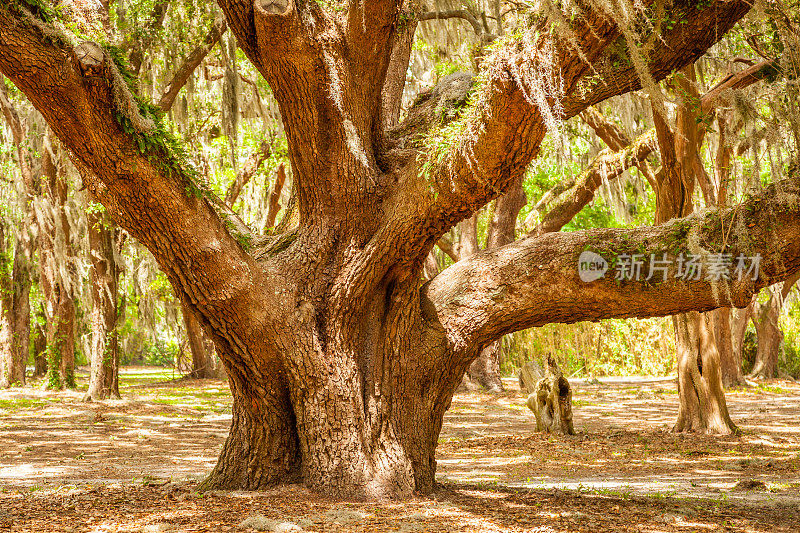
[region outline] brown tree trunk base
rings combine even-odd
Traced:
[[[677,422],[673,428],[673,432],[693,432],[725,435],[739,432],[729,415],[724,395],[719,364],[719,354],[716,348],[708,314],[692,313],[676,315],[674,319],[677,336],[678,362],[678,387],[680,402]]]

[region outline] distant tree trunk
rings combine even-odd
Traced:
[[[23,238],[17,239],[13,252],[6,238],[5,222],[0,219],[0,388],[25,385],[25,371],[29,348],[30,325],[29,294],[30,286],[26,245]]]
[[[720,358],[720,368],[724,387],[728,387],[741,386],[746,384],[741,368],[741,344],[739,344],[739,351],[737,356],[733,339],[733,332],[731,322],[731,308],[722,308],[708,313],[711,318],[716,344]]]
[[[754,306],[754,300],[747,307],[740,309],[734,309],[732,313],[732,322],[731,326],[732,336],[732,354],[740,373],[742,368],[743,358],[742,350],[745,337],[752,315]]]
[[[10,321],[11,330],[7,355],[0,381],[0,386],[24,385],[27,360],[29,356],[30,338],[30,266],[33,250],[30,230],[35,222],[31,202],[33,198],[34,184],[30,151],[27,136],[27,125],[10,99],[5,85],[0,79],[0,109],[11,131],[13,143],[16,150],[18,166],[23,185],[22,198],[23,220],[14,244],[14,253],[12,262],[9,249],[7,258],[9,268],[7,294],[0,296],[8,299],[3,306],[7,315],[5,320]],[[0,243],[0,254],[5,248],[5,243]]]
[[[767,302],[763,304],[756,304],[756,309],[753,316],[753,320],[756,328],[757,342],[757,355],[750,377],[773,378],[777,376],[779,354],[783,342],[784,336],[779,324],[779,320],[783,305],[780,286],[776,285],[766,289],[769,295]]]
[[[112,397],[120,398],[118,380],[119,360],[117,320],[118,316],[117,300],[118,296],[118,270],[115,257],[115,228],[107,215],[99,212],[88,213],[89,235],[89,250],[91,269],[91,284],[92,306],[91,319],[92,335],[90,359],[91,372],[88,390],[84,398],[85,401],[100,400]]]
[[[269,206],[266,221],[266,227],[269,228],[274,227],[277,215],[281,208],[280,201],[281,194],[285,183],[286,178],[285,163],[280,163],[276,172],[276,176],[271,189],[269,197]]]
[[[192,369],[190,375],[193,378],[200,379],[215,378],[216,374],[215,370],[213,349],[209,350],[200,324],[192,310],[186,306],[182,304],[182,312],[189,345],[192,356]]]
[[[47,371],[46,344],[46,339],[44,327],[37,323],[33,329],[33,339],[32,337],[33,348],[34,368],[33,377],[38,378],[45,376]]]
[[[42,158],[42,169],[44,177],[45,201],[48,213],[42,213],[37,222],[39,229],[38,241],[40,254],[40,284],[45,305],[47,356],[48,367],[47,374],[47,388],[52,389],[75,388],[74,369],[74,332],[75,308],[70,281],[64,277],[70,275],[71,268],[69,255],[72,251],[69,221],[64,207],[68,196],[68,184],[63,165],[58,165],[51,145],[46,141]],[[62,242],[63,246],[57,247],[55,241]]]
[[[12,299],[12,307],[14,320],[13,325],[13,344],[12,349],[14,356],[7,375],[10,385],[24,386],[26,382],[26,366],[30,351],[30,301],[29,297],[31,284],[30,279],[30,267],[29,258],[31,254],[30,246],[31,241],[25,229],[23,229],[24,234],[18,241],[15,253],[12,277],[13,282]]]

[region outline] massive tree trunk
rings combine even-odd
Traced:
[[[352,2],[346,12],[327,11],[320,2],[219,0],[230,29],[277,97],[286,131],[298,214],[298,226],[268,235],[253,235],[225,204],[199,186],[190,167],[174,153],[157,116],[131,102],[113,60],[98,45],[58,38],[58,30],[17,5],[0,7],[0,68],[31,100],[85,171],[85,184],[116,221],[151,251],[176,291],[211,336],[227,370],[234,399],[232,428],[216,467],[203,487],[254,489],[295,479],[335,496],[399,497],[434,490],[436,442],[453,393],[480,350],[506,333],[541,324],[618,317],[656,316],[744,305],[766,279],[783,279],[800,269],[800,181],[796,177],[751,198],[745,206],[650,228],[588,231],[528,238],[462,260],[422,285],[421,270],[431,248],[453,226],[510,189],[536,155],[546,129],[543,111],[532,99],[545,57],[555,58],[561,108],[567,118],[608,97],[640,87],[639,78],[630,62],[608,60],[621,34],[611,17],[591,12],[570,22],[581,51],[528,29],[529,46],[511,42],[503,52],[484,59],[488,75],[466,107],[472,80],[453,75],[420,99],[396,129],[384,130],[384,87],[399,19],[398,2]],[[658,285],[602,279],[583,284],[578,275],[578,256],[587,248],[655,252],[680,245],[689,233],[702,242],[712,242],[733,224],[748,224],[758,236],[746,242],[730,237],[731,252],[764,252],[763,279],[728,282],[722,292],[706,281],[669,279]],[[749,10],[748,3],[729,0],[681,6],[687,20],[661,35],[662,46],[645,60],[656,80],[693,61]],[[426,134],[460,112],[458,127],[447,129],[452,141],[425,145]],[[605,72],[614,83],[596,82],[597,72]]]
[[[119,388],[119,343],[117,326],[118,312],[118,292],[119,270],[115,256],[116,234],[117,230],[104,213],[95,211],[88,215],[89,235],[89,250],[91,269],[90,275],[92,306],[91,318],[92,336],[90,357],[91,371],[88,389],[85,400],[89,401],[120,397]]]

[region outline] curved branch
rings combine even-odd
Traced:
[[[225,196],[224,202],[231,207],[235,204],[244,186],[251,180],[265,160],[271,156],[271,145],[266,141],[262,141],[258,148],[252,152],[234,180],[229,186]]]
[[[167,85],[158,103],[158,107],[163,111],[168,111],[172,106],[179,93],[195,70],[201,63],[207,55],[220,40],[227,28],[224,18],[219,18],[213,24],[209,32],[206,36],[201,44],[194,48],[175,72],[171,80]]]
[[[236,221],[221,219],[216,210],[215,199],[190,192],[196,188],[186,166],[174,157],[163,142],[163,129],[148,133],[126,131],[118,122],[120,115],[115,96],[121,89],[113,85],[120,79],[107,73],[113,67],[102,60],[83,64],[75,52],[50,35],[43,35],[44,24],[34,24],[13,9],[2,7],[0,11],[0,70],[26,95],[70,152],[90,192],[105,206],[116,222],[150,250],[177,291],[185,295],[204,318],[225,316],[232,320],[248,320],[237,310],[255,306],[267,308],[264,295],[253,289],[255,280],[264,275],[263,270],[243,249],[227,228]],[[241,346],[246,341],[221,324],[215,324],[217,330],[230,332],[226,342]]]
[[[628,169],[643,163],[646,159],[656,148],[656,139],[655,132],[651,131],[637,139],[634,143],[617,152],[612,152],[608,149],[598,154],[576,180],[572,188],[561,195],[558,201],[554,203],[530,235],[539,235],[560,230],[568,223],[587,205],[594,199],[595,192],[599,189],[603,182],[614,179],[620,176]]]
[[[480,21],[469,11],[465,9],[434,11],[422,13],[418,16],[418,21],[437,20],[445,20],[454,18],[463,20],[469,23],[473,28],[475,34],[479,36],[484,33],[484,29]]]
[[[658,226],[628,230],[613,229],[550,233],[536,238],[526,238],[493,251],[481,253],[448,268],[422,288],[423,308],[428,310],[428,321],[443,329],[454,350],[463,352],[473,346],[482,346],[509,332],[554,322],[567,323],[589,320],[662,316],[693,310],[706,311],[721,307],[745,307],[758,289],[784,280],[800,270],[800,179],[796,177],[774,185],[735,208],[708,212]],[[739,279],[732,273],[730,281],[706,280],[708,270],[701,271],[701,280],[687,281],[675,278],[678,253],[693,254],[687,248],[689,242],[716,253],[721,249],[732,258],[734,266],[739,255],[751,257],[761,254],[760,276],[755,281],[746,276]],[[641,280],[615,281],[615,267],[611,265],[603,278],[585,284],[579,277],[579,256],[586,250],[594,251],[610,263],[621,254],[641,254],[646,260]],[[658,272],[652,282],[645,281],[650,253],[661,259],[663,252],[673,261],[665,281]],[[734,228],[749,228],[745,232]]]
[[[439,232],[428,239],[420,239],[417,257],[421,257],[442,233],[483,205],[505,192],[536,155],[546,131],[546,120],[536,103],[537,90],[542,102],[548,98],[536,84],[537,78],[531,72],[533,64],[553,64],[553,72],[560,74],[566,96],[560,101],[564,118],[573,116],[591,105],[611,96],[637,88],[639,78],[634,71],[613,72],[606,83],[601,82],[596,92],[585,95],[579,91],[579,83],[598,71],[609,46],[619,38],[621,32],[606,15],[590,12],[572,26],[575,41],[581,45],[580,53],[570,46],[556,44],[554,51],[546,37],[540,38],[534,55],[511,38],[494,57],[486,60],[495,62],[486,68],[492,75],[481,88],[475,105],[456,126],[449,126],[449,130],[458,132],[449,142],[449,149],[431,148],[425,156],[430,167],[418,184],[402,183],[408,194],[421,196],[426,210],[411,224],[417,224],[416,232],[428,234]],[[647,59],[655,79],[662,79],[676,68],[692,62],[723,36],[751,7],[744,0],[717,0],[699,7],[691,2],[679,5],[687,24],[679,24],[662,36],[662,46]],[[552,99],[547,101],[550,108],[558,106]]]

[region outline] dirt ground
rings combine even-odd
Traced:
[[[122,380],[123,400],[85,404],[79,392],[48,393],[33,387],[0,392],[0,531],[39,532],[274,531],[367,532],[378,531],[541,532],[586,531],[684,532],[695,531],[800,532],[800,384],[777,380],[728,394],[729,409],[742,434],[728,437],[674,434],[669,431],[678,409],[674,380],[610,379],[599,382],[573,381],[576,437],[538,434],[513,380],[506,380],[507,392],[498,395],[464,391],[456,396],[446,418],[438,452],[439,490],[432,496],[401,503],[360,503],[323,499],[296,485],[263,492],[197,493],[197,482],[211,470],[228,430],[231,398],[224,381],[168,381],[174,376],[160,369],[126,368]]]

